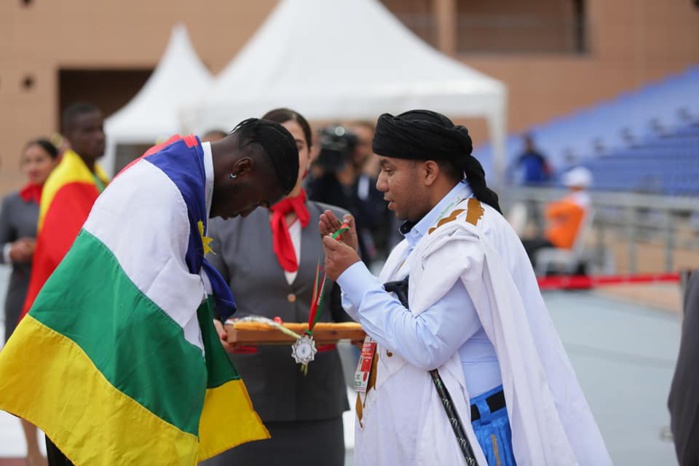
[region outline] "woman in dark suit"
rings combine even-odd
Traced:
[[[33,257],[39,212],[39,207],[43,185],[50,173],[58,162],[58,150],[46,139],[38,139],[28,143],[23,152],[21,162],[22,169],[27,177],[27,184],[20,190],[3,197],[0,213],[0,242],[2,249],[1,263],[11,266],[12,270],[9,281],[4,310],[5,342],[9,339],[17,324],[27,291],[31,268],[31,261]],[[23,427],[27,443],[27,462],[29,466],[45,465],[46,461],[38,448],[36,427],[26,421],[22,420]]]
[[[340,219],[347,212],[335,207],[307,200],[301,184],[310,165],[311,128],[300,114],[288,109],[277,109],[267,113],[263,118],[280,123],[295,137],[299,151],[300,170],[296,186],[289,196],[269,209],[256,209],[248,217],[228,220],[213,219],[209,225],[209,233],[214,239],[212,246],[216,254],[209,258],[229,282],[238,306],[236,317],[254,315],[272,318],[279,316],[285,322],[308,322],[318,259],[322,260],[322,248],[318,224],[320,213],[331,208]],[[289,346],[261,346],[250,349],[249,353],[230,354],[245,383],[255,408],[271,435],[271,439],[242,445],[203,463],[208,466],[232,465],[337,466],[344,464],[345,451],[342,413],[348,409],[347,392],[338,350],[333,346],[319,349],[305,376],[292,358]],[[330,282],[326,287],[325,303],[319,321],[351,321],[342,309],[339,298],[339,288]]]

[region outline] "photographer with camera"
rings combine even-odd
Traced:
[[[359,247],[362,260],[369,266],[378,258],[379,260],[375,235],[384,225],[386,206],[381,193],[376,190],[376,179],[368,176],[364,171],[364,164],[368,158],[358,134],[341,125],[332,125],[319,130],[320,153],[313,163],[312,173],[307,182],[308,199],[337,206],[346,209],[355,217],[359,239]]]

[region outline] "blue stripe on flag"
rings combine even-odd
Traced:
[[[217,312],[224,320],[235,312],[236,308],[235,301],[230,289],[220,273],[205,260],[202,240],[198,227],[198,222],[202,221],[206,233],[208,221],[205,198],[205,190],[206,178],[203,158],[204,154],[199,137],[194,137],[196,144],[189,147],[184,139],[180,139],[165,147],[152,155],[148,155],[145,159],[164,172],[175,184],[181,193],[187,207],[190,227],[189,243],[185,259],[190,272],[197,275],[203,266],[210,279],[217,305]]]

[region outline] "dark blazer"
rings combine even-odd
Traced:
[[[318,225],[320,213],[330,208],[340,219],[347,211],[309,200],[310,223],[302,230],[299,269],[293,284],[289,284],[273,250],[269,211],[259,207],[246,218],[235,218],[230,220],[212,219],[209,224],[209,235],[213,238],[212,247],[216,255],[206,256],[228,281],[237,302],[238,311],[233,317],[256,315],[272,318],[279,315],[285,322],[308,322],[317,262],[319,258],[323,262],[323,252]],[[303,375],[291,355],[291,348],[286,345],[274,346],[259,346],[255,354],[232,354],[231,358],[242,376],[257,412],[265,422],[316,420],[336,418],[349,408],[340,357],[336,349],[317,353],[314,361],[309,364],[307,375]],[[319,322],[342,322],[352,320],[342,309],[339,299],[339,288],[332,281],[326,284],[324,304]]]
[[[699,272],[694,271],[688,282],[684,298],[684,316],[680,348],[676,367],[672,383],[668,402],[671,418],[671,428],[673,435],[677,455],[680,466],[699,465],[699,373],[697,369],[699,365]]]
[[[39,212],[39,205],[31,201],[26,201],[16,192],[3,197],[0,213],[0,248],[22,237],[36,238]],[[13,263],[5,303],[5,340],[7,340],[16,327],[27,292],[31,269],[31,262],[26,263]],[[0,250],[0,263],[4,263],[4,256]]]

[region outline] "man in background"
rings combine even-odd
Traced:
[[[516,160],[514,164],[510,169],[510,178],[514,178],[515,184],[526,188],[534,188],[545,187],[550,184],[553,174],[553,169],[547,159],[536,147],[531,133],[523,136],[523,150]],[[531,199],[526,202],[527,214],[536,228],[536,234],[540,235],[543,228],[543,219],[538,205],[536,201]]]
[[[374,131],[373,123],[362,121],[357,121],[345,126],[333,125],[320,130],[320,153],[314,161],[307,184],[309,199],[337,206],[348,210],[356,218],[361,258],[368,265],[385,260],[388,222],[389,218],[383,196],[376,188],[376,157],[370,149]]]
[[[104,154],[105,146],[105,134],[103,128],[103,114],[95,104],[81,102],[72,104],[65,109],[62,119],[62,128],[64,136],[70,147],[64,152],[60,163],[47,180],[43,189],[40,206],[36,250],[33,258],[30,282],[22,313],[25,316],[43,285],[59,264],[71,246],[80,229],[87,218],[96,199],[108,183],[108,178],[104,171],[97,165],[96,160]]]
[[[532,135],[526,134],[523,138],[523,151],[517,158],[514,168],[516,178],[519,185],[530,187],[538,187],[547,185],[551,179],[552,171],[549,163],[547,159],[535,146]]]
[[[547,226],[543,237],[522,240],[533,266],[536,262],[536,252],[543,248],[552,248],[571,249],[577,238],[585,217],[589,213],[591,200],[588,189],[592,182],[592,173],[584,167],[576,167],[563,176],[563,184],[568,187],[570,193],[563,198],[550,203],[546,206],[545,213]]]
[[[358,222],[367,226],[363,235],[369,235],[364,241],[373,245],[374,261],[380,263],[385,260],[392,247],[400,241],[398,229],[399,225],[395,222],[395,217],[387,208],[383,198],[383,194],[376,187],[376,182],[380,171],[379,158],[372,150],[372,142],[376,128],[372,122],[365,120],[352,121],[348,126],[350,131],[357,136],[357,142],[354,149],[353,162],[356,178],[353,189],[360,205],[361,218]]]

